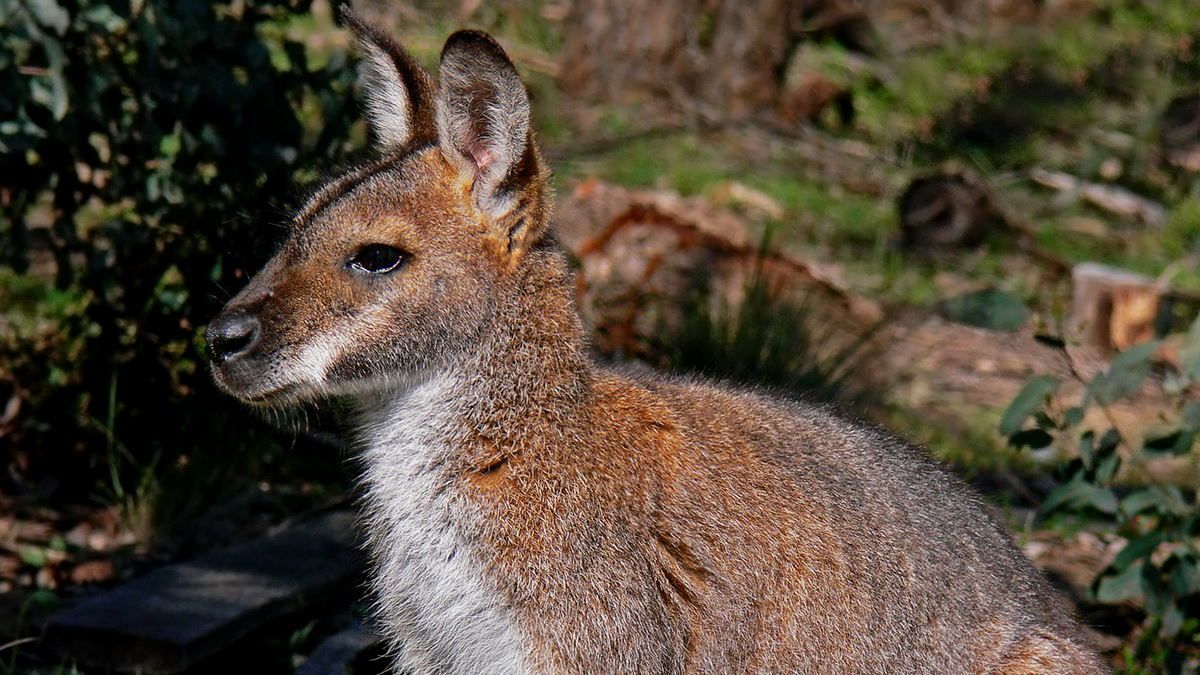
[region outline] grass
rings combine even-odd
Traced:
[[[1053,79],[1070,82],[1095,69],[1116,52],[1133,50],[1165,55],[1178,48],[1179,41],[1196,33],[1195,7],[1191,0],[1166,0],[1143,2],[1136,0],[1108,0],[1082,16],[1067,16],[1048,26],[1026,27],[964,39],[947,39],[930,48],[890,56],[886,79],[863,75],[852,85],[860,115],[860,127],[871,140],[889,145],[913,138],[929,137],[936,120],[964,100],[987,94],[994,80],[1017,65],[1041,68]]]
[[[682,309],[683,323],[659,349],[666,354],[669,366],[675,370],[700,373],[740,383],[767,385],[791,394],[849,401],[861,398],[865,392],[852,390],[848,383],[854,372],[870,359],[865,338],[831,352],[827,345],[831,336],[811,320],[811,304],[807,297],[797,301],[780,295],[756,270],[746,285],[742,301],[734,307],[722,302],[716,306],[707,288],[701,285]]]
[[[1187,263],[1188,257],[1200,254],[1200,200],[1188,199],[1176,205],[1169,213],[1167,221],[1161,228],[1135,224],[1122,224],[1114,227],[1117,233],[1103,238],[1082,234],[1070,227],[1070,219],[1079,217],[1096,218],[1096,213],[1080,209],[1071,209],[1043,221],[1038,233],[1038,244],[1044,249],[1070,260],[1100,262],[1128,269],[1152,276],[1158,276],[1172,263],[1179,261],[1172,276],[1172,284],[1180,288],[1195,291],[1200,290],[1200,265]]]
[[[1007,469],[1030,472],[1037,468],[1028,454],[1009,447],[996,431],[998,416],[981,410],[965,415],[954,413],[959,422],[957,428],[950,428],[941,420],[933,420],[910,409],[888,404],[880,409],[879,419],[886,427],[904,429],[906,440],[926,448],[934,458],[951,465],[968,480],[983,472]]]

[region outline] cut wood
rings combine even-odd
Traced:
[[[1072,195],[1076,195],[1085,202],[1119,216],[1140,221],[1148,225],[1157,226],[1162,225],[1166,220],[1166,210],[1161,204],[1121,187],[1089,182],[1065,173],[1040,169],[1033,169],[1030,174],[1031,179],[1040,185]]]
[[[738,181],[721,181],[710,190],[709,195],[719,205],[733,204],[745,207],[749,210],[775,220],[782,220],[786,214],[785,208],[777,201],[762,191],[750,187]]]
[[[1119,351],[1154,337],[1155,322],[1159,314],[1164,291],[1154,279],[1125,270],[1093,263],[1083,263],[1075,267],[1072,274],[1073,297],[1069,328],[1074,338],[1107,352]]]
[[[982,182],[965,173],[941,173],[915,178],[901,195],[898,202],[902,243],[909,247],[945,246],[970,247],[978,245],[989,231],[1002,225],[1003,221],[991,193]]]
[[[1160,124],[1160,143],[1164,155],[1169,162],[1191,172],[1200,172],[1200,92],[1174,98],[1163,112]]]
[[[178,673],[234,645],[239,639],[273,621],[308,609],[348,601],[357,585],[361,566],[355,545],[354,514],[336,510],[268,537],[203,556],[193,561],[163,567],[108,592],[86,600],[53,616],[43,639],[44,645],[62,658],[85,665],[122,672]]]

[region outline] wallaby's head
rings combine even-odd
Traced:
[[[363,49],[362,82],[369,123],[380,158],[330,180],[293,216],[288,236],[273,258],[209,325],[207,336],[216,381],[242,400],[272,404],[365,390],[407,379],[471,347],[487,324],[491,310],[528,251],[545,236],[548,218],[548,177],[532,138],[528,96],[514,66],[496,41],[481,32],[461,31],[448,38],[441,56],[437,83],[397,44],[347,11],[343,15]]]

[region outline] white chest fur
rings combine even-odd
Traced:
[[[368,535],[376,567],[373,581],[381,622],[395,646],[398,672],[429,673],[521,673],[526,671],[514,622],[501,597],[485,582],[480,565],[463,535],[474,516],[455,493],[455,479],[444,469],[451,445],[444,440],[453,433],[445,409],[447,397],[452,396],[447,380],[436,378],[414,388],[401,399],[365,414],[360,434],[366,444],[365,469]]]

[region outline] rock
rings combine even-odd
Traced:
[[[378,633],[369,627],[357,622],[328,638],[317,646],[300,667],[295,671],[295,675],[363,675],[364,669],[373,672],[382,672],[386,669],[381,662],[382,641]],[[373,662],[374,668],[364,668],[364,662]]]

